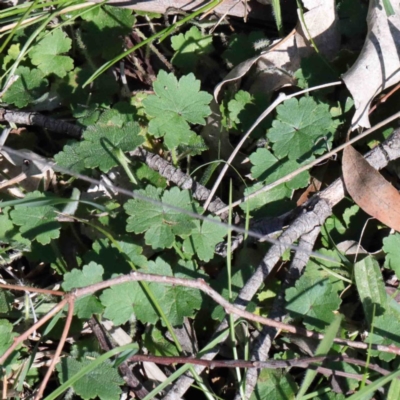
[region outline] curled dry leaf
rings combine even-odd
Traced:
[[[370,124],[368,116],[368,112],[373,98],[384,90],[400,81],[400,62],[399,58],[400,50],[400,3],[397,1],[392,1],[391,3],[395,12],[393,16],[388,17],[383,6],[381,1],[370,0],[369,10],[367,18],[368,28],[368,34],[362,50],[357,60],[350,70],[343,75],[343,79],[354,100],[356,111],[352,121],[352,130],[361,127],[369,128]]]
[[[205,4],[205,2],[201,0],[195,0],[191,1],[183,0],[149,0],[143,1],[121,0],[109,0],[107,4],[122,6],[138,11],[154,12],[163,14],[167,12],[169,9],[173,11],[177,9],[188,12],[192,12]],[[255,1],[248,1],[226,0],[219,3],[213,11],[219,15],[227,15],[239,17],[248,17],[266,21],[272,21],[273,17],[270,12],[267,12],[265,6]],[[262,4],[270,4],[270,0],[268,2]]]
[[[224,85],[230,82],[235,82],[245,76],[254,65],[256,65],[255,79],[250,90],[254,89],[259,92],[267,94],[285,85],[291,85],[295,84],[295,79],[289,71],[296,71],[300,66],[301,59],[311,55],[314,51],[308,38],[311,36],[322,54],[328,58],[333,58],[339,48],[339,34],[334,0],[315,0],[307,2],[306,6],[308,10],[304,15],[305,27],[301,21],[293,32],[281,40],[274,41],[264,53],[253,58],[249,59],[235,67],[215,89],[214,94],[216,100],[220,92]]]
[[[348,192],[355,202],[361,208],[368,214],[374,217],[389,227],[394,229],[400,232],[400,194],[389,182],[384,179],[382,175],[367,162],[364,157],[351,146],[347,146],[343,152],[342,169],[345,186]]]

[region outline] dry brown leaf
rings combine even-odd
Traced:
[[[296,80],[290,71],[295,72],[300,66],[300,62],[302,58],[309,56],[315,52],[308,39],[308,34],[312,37],[320,52],[329,59],[333,58],[336,54],[339,48],[340,35],[338,30],[337,17],[334,0],[314,0],[308,3],[308,10],[304,15],[305,28],[300,21],[295,30],[283,39],[275,41],[268,47],[264,53],[247,60],[235,67],[215,89],[213,94],[217,101],[221,89],[228,83],[236,82],[248,74],[252,67],[256,66],[254,75],[255,77],[249,90],[251,92],[262,92],[266,94],[270,93],[286,85],[294,85]]]
[[[351,146],[347,146],[343,152],[342,169],[345,186],[348,192],[355,202],[361,208],[368,214],[374,217],[389,227],[394,229],[400,232],[400,194],[389,182],[384,179],[382,175],[367,162],[364,157]]]
[[[373,98],[384,90],[400,81],[400,3],[397,1],[391,1],[395,14],[392,16],[388,17],[381,2],[374,0],[370,0],[370,4],[367,18],[368,28],[368,34],[362,50],[357,60],[350,70],[343,75],[343,80],[351,93],[355,103],[356,111],[352,121],[352,130],[360,127],[370,128],[370,124],[368,116],[368,112]]]
[[[169,10],[173,11],[177,9],[188,12],[194,11],[207,3],[202,0],[149,0],[143,1],[121,0],[108,0],[108,4],[114,4],[120,7],[124,7],[132,9],[136,11],[154,12],[163,14]],[[273,16],[269,9],[255,1],[225,0],[218,5],[213,11],[220,15],[229,15],[239,17],[244,17],[248,15],[251,18],[267,21],[273,21]],[[100,0],[91,0],[96,2],[100,2]]]

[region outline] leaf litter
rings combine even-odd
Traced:
[[[220,80],[221,72],[207,64],[216,54],[219,45],[211,32],[207,33],[202,27],[191,27],[171,37],[172,61],[178,72],[159,72],[153,87],[155,94],[143,93],[130,102],[120,97],[123,107],[116,107],[111,98],[119,95],[115,88],[96,97],[77,89],[77,69],[91,70],[95,58],[108,58],[114,56],[100,45],[111,41],[110,28],[119,30],[123,36],[141,15],[107,6],[93,10],[84,16],[83,35],[76,31],[77,52],[82,52],[84,65],[74,68],[68,30],[48,31],[17,70],[22,79],[6,91],[3,100],[12,107],[48,107],[45,91],[48,85],[64,88],[57,97],[64,104],[70,103],[70,116],[88,123],[82,141],[55,141],[54,148],[61,150],[54,159],[63,167],[94,176],[119,168],[109,148],[118,147],[125,152],[144,147],[190,172],[193,163],[198,168],[208,155],[211,162],[228,157],[248,121],[257,101],[257,92],[262,92],[266,103],[279,90],[288,90],[298,84],[305,88],[316,78],[315,45],[322,65],[340,56],[338,15],[333,1],[315,1],[304,1],[296,29],[279,41],[272,41],[265,51],[237,65],[216,86],[211,104],[211,88],[202,75],[205,69],[212,68],[205,76]],[[219,220],[195,221],[170,207],[146,202],[147,197],[193,212],[201,209],[187,189],[165,188],[165,182],[159,184],[153,175],[143,173],[138,192],[146,197],[118,203],[111,198],[99,198],[111,212],[92,216],[79,207],[78,213],[106,228],[118,239],[118,246],[86,229],[82,244],[92,243],[94,248],[84,255],[71,250],[73,265],[64,275],[64,290],[102,281],[103,270],[111,277],[113,268],[104,268],[102,262],[112,264],[118,247],[126,256],[133,245],[142,270],[174,277],[209,278],[215,265],[224,278],[224,297],[231,297],[223,262],[215,257],[215,245],[224,238],[226,229]],[[340,243],[359,243],[360,238],[352,236],[355,220],[361,215],[349,206],[343,213],[343,222],[336,217],[326,223],[320,246],[329,259],[314,260],[295,268],[305,273],[285,291],[286,303],[282,307],[294,321],[316,331],[324,332],[336,313],[345,313],[360,330],[364,327],[351,307],[361,303],[370,328],[376,329],[371,339],[374,344],[400,345],[396,335],[400,322],[398,304],[386,300],[382,275],[376,260],[361,266],[353,286],[345,289],[343,282],[349,282],[350,264]],[[236,193],[250,192],[281,177],[336,144],[342,129],[353,111],[343,102],[322,93],[288,101],[279,106],[273,120],[267,121],[245,145],[235,162],[239,173],[251,170],[246,185],[234,184]],[[370,125],[367,113],[372,101],[381,91],[398,81],[397,40],[387,27],[398,27],[399,10],[394,3],[394,15],[388,16],[371,0],[368,21],[370,30],[358,59],[344,77],[355,103],[353,127]],[[176,347],[163,336],[165,323],[139,284],[108,288],[102,295],[79,299],[75,312],[79,322],[101,313],[121,329],[135,321],[135,329],[147,324],[157,335],[147,335],[146,348]],[[398,230],[400,219],[396,206],[399,194],[353,147],[346,147],[343,156],[343,177],[348,192],[362,209],[389,227]],[[3,238],[7,244],[31,242],[32,252],[40,254],[65,242],[65,236],[74,237],[57,219],[58,209],[54,206],[32,208],[20,205],[2,214]],[[176,328],[191,319],[211,330],[210,320],[200,316],[207,307],[198,292],[175,286],[167,287],[151,283],[150,287],[170,323]],[[252,220],[286,214],[295,207],[294,193],[308,184],[311,176],[306,172],[254,201],[250,208]],[[256,383],[246,374],[247,388],[262,399],[272,394],[278,399],[296,396],[297,384],[289,371],[274,372],[264,372]],[[241,300],[251,279],[242,279],[241,269],[248,268],[252,273],[275,257],[265,247],[258,252],[246,246],[236,251],[238,261],[234,259],[235,295]],[[82,381],[73,389],[83,398],[114,398],[123,382],[106,366],[97,372],[103,383],[96,388]],[[58,372],[60,383],[87,364],[86,358],[99,356],[78,344]],[[267,300],[283,298],[264,275],[258,281],[259,298],[267,302],[248,305],[265,316],[274,305]],[[282,333],[275,338],[275,348],[263,350],[276,358],[301,357],[306,346],[292,344],[294,350],[287,350]],[[137,52],[130,61],[144,75],[154,76],[153,63],[145,52]],[[390,235],[383,248],[386,255],[385,267],[395,270],[397,237]],[[339,398],[347,393],[338,383],[321,380],[312,387],[316,390],[334,389],[337,393],[328,398]],[[226,47],[225,69],[237,48],[233,39]],[[374,324],[369,297],[382,305]],[[61,253],[48,264],[60,275],[59,260],[65,256]],[[383,62],[379,66],[371,48],[381,46]],[[3,61],[3,68],[16,58],[11,47]],[[389,362],[395,356],[373,350],[379,359]],[[135,116],[128,120],[123,112],[135,103]],[[359,388],[357,379],[343,378],[353,391]],[[39,191],[27,195],[27,199],[46,197]],[[368,69],[377,72],[370,81],[363,71]],[[313,203],[305,202],[304,213],[312,212]],[[281,270],[274,281],[278,284],[285,279]],[[98,44],[94,51],[88,50],[92,40]],[[379,296],[373,291],[373,281],[377,281]],[[338,245],[333,239],[336,234],[343,237]],[[376,253],[366,250],[364,254],[374,258]],[[186,391],[179,379],[175,387]],[[112,42],[118,42],[120,35],[112,35]],[[286,262],[291,256],[284,253],[282,260]],[[62,182],[68,190],[73,182]],[[259,37],[250,33],[245,40]],[[225,397],[228,391],[220,390],[219,395]],[[252,49],[252,53],[262,50],[262,46]],[[222,308],[217,319],[224,318]],[[247,157],[252,163],[241,164]],[[113,50],[123,47],[120,41]],[[32,71],[30,62],[39,68]],[[242,211],[250,211],[244,203]],[[240,96],[230,96],[240,90]],[[206,150],[202,140],[211,148]]]

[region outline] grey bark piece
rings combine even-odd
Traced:
[[[76,138],[80,138],[83,131],[81,127],[67,122],[66,121],[54,119],[50,117],[44,116],[39,113],[33,112],[25,112],[21,111],[7,110],[3,108],[0,108],[0,121],[14,122],[14,123],[26,125],[33,125],[42,127],[56,133],[66,134],[67,135]]]
[[[342,78],[352,96],[356,110],[352,120],[352,130],[359,127],[370,128],[369,111],[372,100],[384,90],[396,84],[400,81],[400,62],[399,58],[400,46],[400,5],[398,1],[391,3],[393,8],[394,14],[389,17],[386,12],[380,1],[370,1],[369,2],[369,8],[367,17],[368,31],[362,50],[353,66],[342,76]]]

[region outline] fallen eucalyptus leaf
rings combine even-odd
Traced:
[[[370,0],[367,19],[368,29],[368,34],[362,50],[355,64],[343,75],[343,79],[354,100],[356,111],[352,120],[352,130],[360,127],[370,128],[370,123],[368,113],[372,100],[380,93],[384,90],[400,81],[400,2],[392,2],[395,14],[392,16],[388,17],[380,1]]]
[[[389,182],[384,179],[382,175],[367,162],[364,157],[351,146],[347,146],[343,152],[342,168],[343,178],[347,191],[356,203],[361,208],[368,214],[374,217],[391,228],[400,231],[400,194]]]

